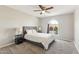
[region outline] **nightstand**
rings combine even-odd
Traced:
[[[19,44],[23,42],[24,40],[23,35],[21,34],[17,35],[15,35],[15,44]]]

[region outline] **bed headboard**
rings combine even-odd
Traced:
[[[37,32],[37,26],[23,26],[24,30],[26,30],[35,29]]]
[[[23,37],[26,33],[27,34],[26,30],[35,29],[37,32],[37,26],[23,26]]]

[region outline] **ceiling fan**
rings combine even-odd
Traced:
[[[40,15],[45,13],[49,13],[48,9],[49,10],[55,8],[53,7],[48,7],[48,8],[44,6],[40,5],[37,6],[39,6],[41,10],[34,10],[35,12],[40,11],[41,11],[40,14]]]

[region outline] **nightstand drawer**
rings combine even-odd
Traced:
[[[19,37],[20,38],[15,38],[15,44],[19,44],[23,42],[23,38]]]
[[[24,40],[22,35],[16,35],[15,38],[15,44],[19,44],[23,42]]]

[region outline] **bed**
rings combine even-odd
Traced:
[[[35,43],[38,43],[42,45],[45,50],[47,50],[48,49],[50,44],[55,40],[53,35],[52,34],[42,33],[38,33],[35,28],[31,27],[30,29],[26,28],[27,35],[26,33],[24,37],[27,41],[29,41]],[[37,45],[38,44],[36,44],[36,45]]]

